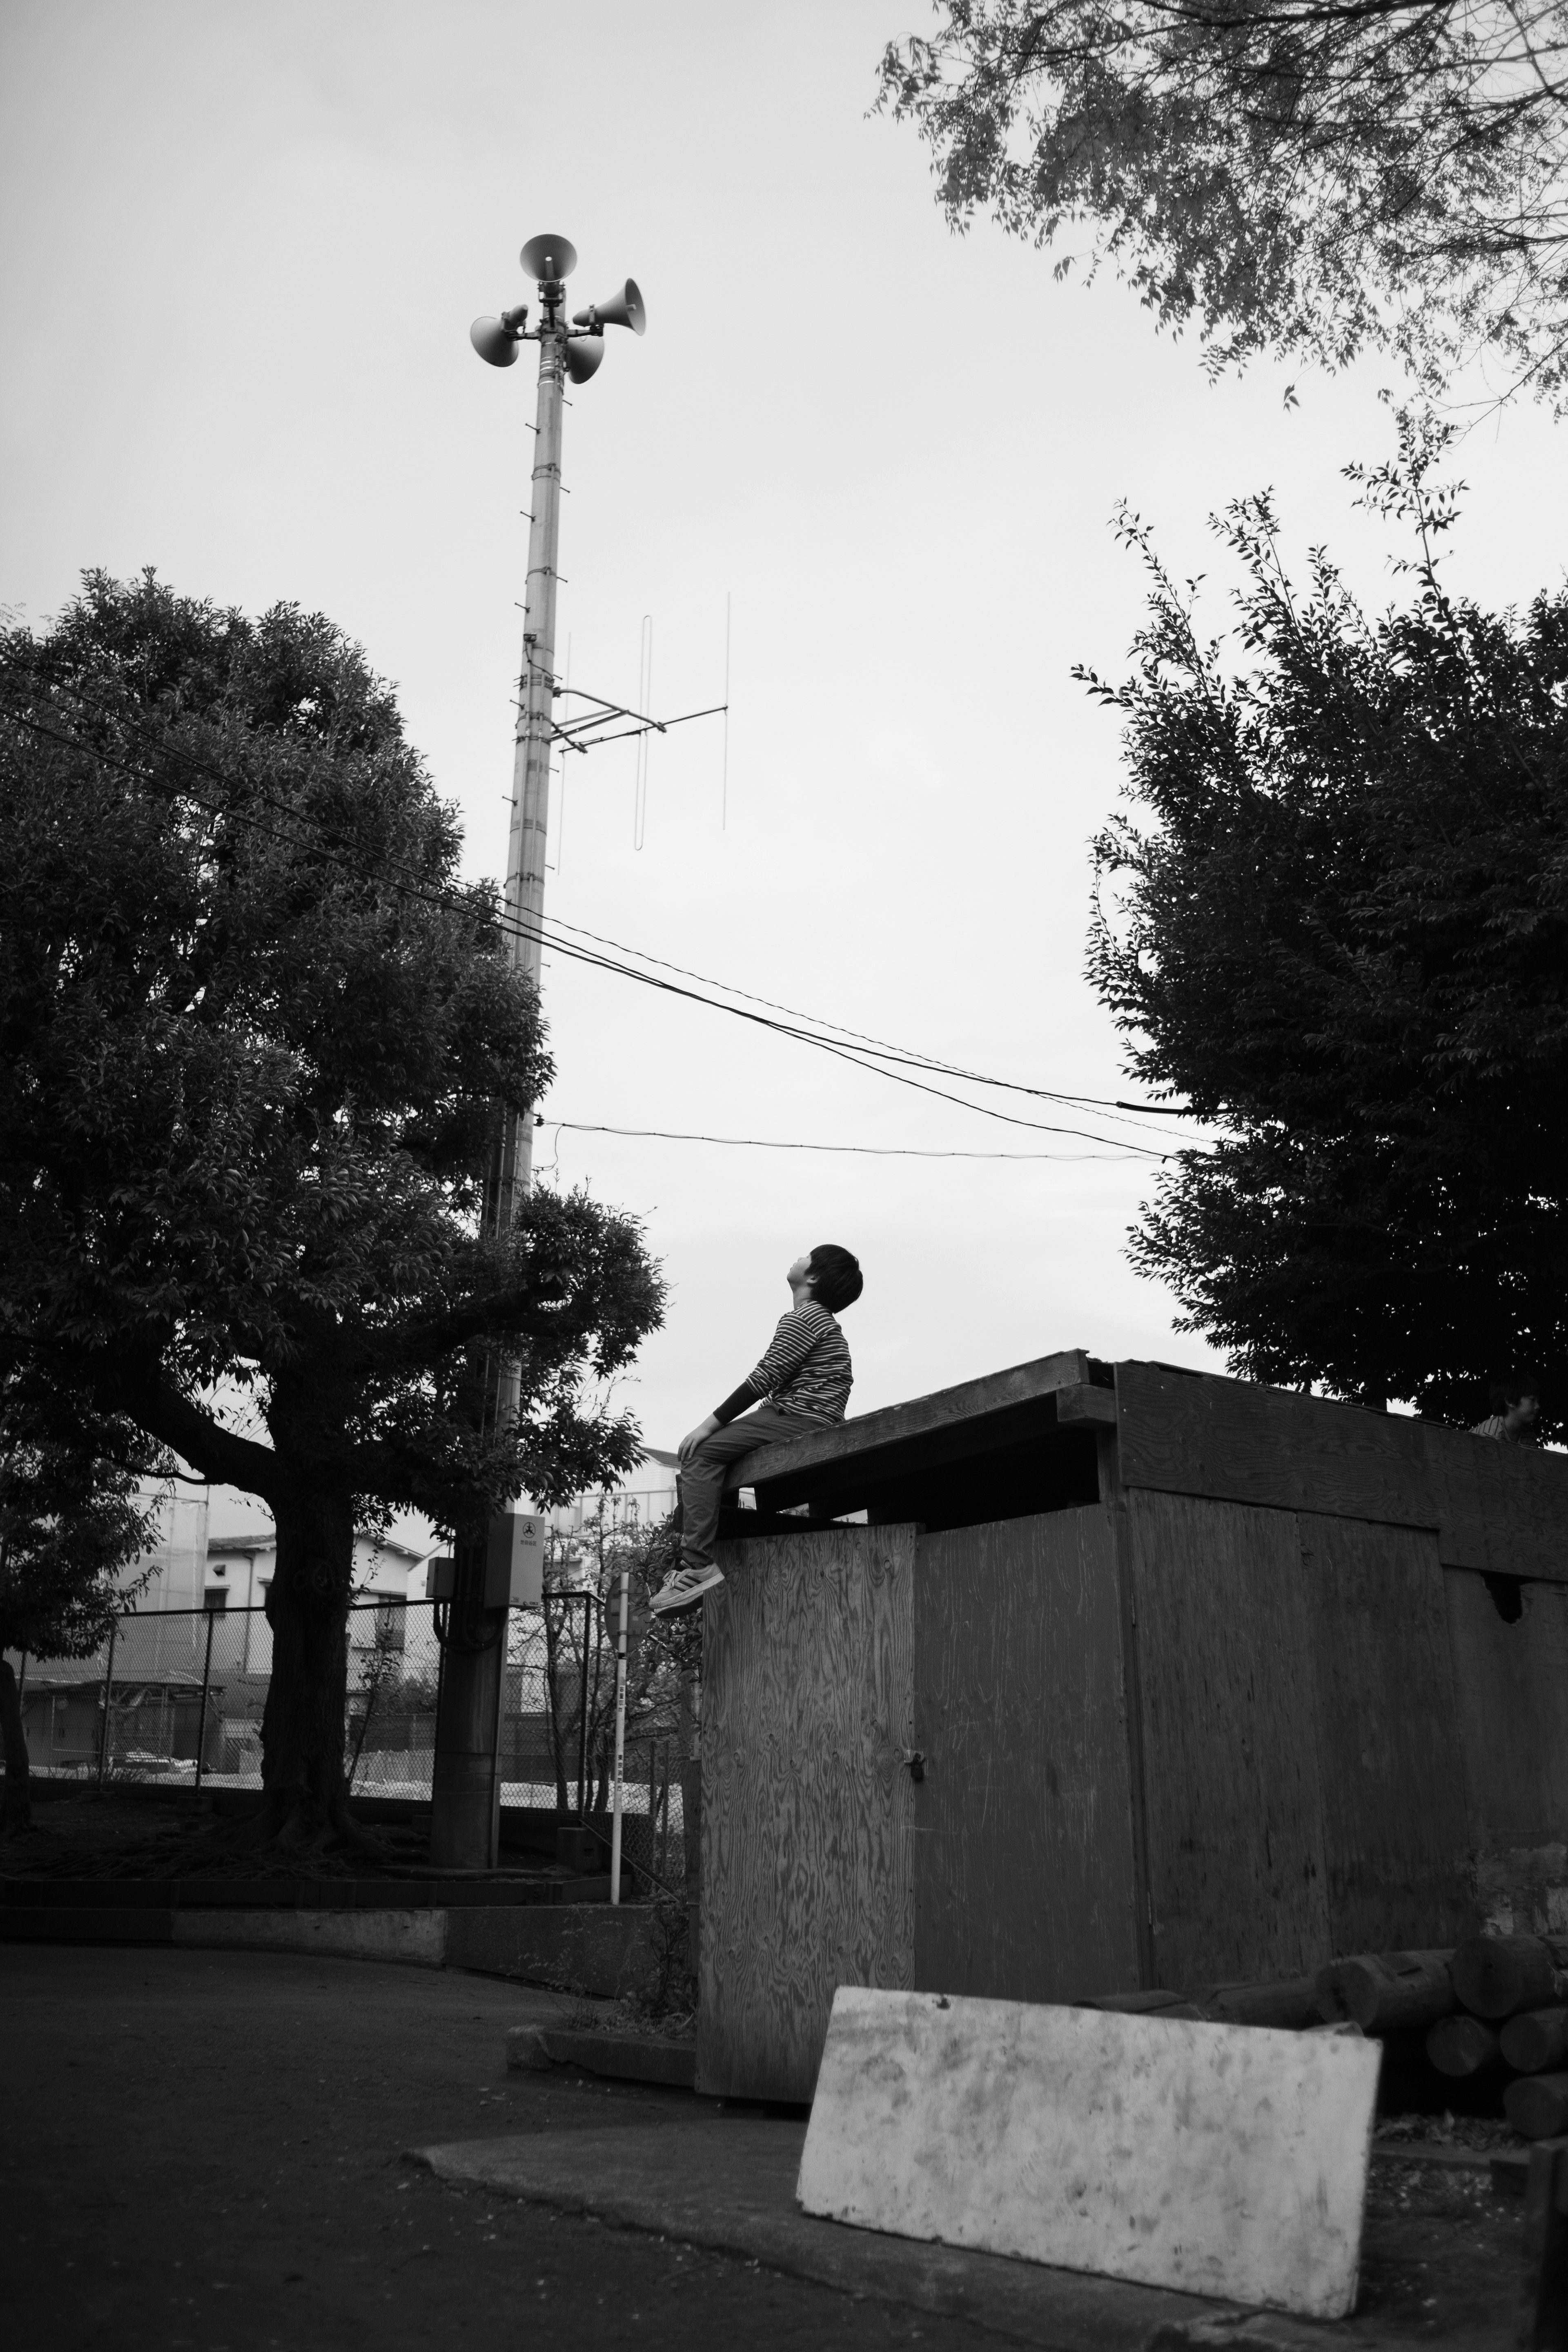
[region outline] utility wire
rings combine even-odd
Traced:
[[[1162,1116],[1189,1116],[1187,1112],[1164,1106],[1144,1105],[1030,1086],[1025,1083],[994,1077],[879,1038],[700,973],[552,915],[541,918],[544,929],[535,932],[520,924],[516,919],[503,914],[493,918],[503,931],[533,939],[589,962],[601,961],[573,949],[567,940],[551,938],[551,930],[563,931],[676,974],[773,1011],[785,1013],[791,1020],[810,1023],[815,1029],[868,1049],[879,1059],[891,1056],[909,1066],[964,1082],[1017,1093],[1043,1101],[1090,1107],[1110,1117],[1115,1111],[1157,1113]],[[225,784],[227,780],[211,762],[162,738],[153,749]],[[258,796],[294,823],[306,822],[323,834],[329,830],[321,821],[272,794],[260,790]],[[96,700],[78,688],[71,688],[79,700],[102,715],[125,721],[129,717],[123,710]],[[647,975],[618,963],[604,962],[603,968],[619,976],[647,982]],[[1144,1123],[1134,1119],[1112,1119],[1117,1125]],[[426,889],[421,894],[436,901],[440,896]],[[734,1013],[735,1007],[720,1004],[715,1009]],[[228,813],[244,821],[241,813],[229,806]],[[804,1042],[819,1042],[792,1030]]]
[[[542,1124],[561,1130],[650,1139],[677,1140],[722,1146],[864,1156],[1025,1162],[1054,1161],[1123,1163],[1125,1149],[1104,1154],[1048,1151],[1025,1152],[995,1152],[900,1147],[873,1147],[799,1140],[784,1140],[634,1129],[563,1120],[545,1115]]]
[[[828,1053],[864,1069],[1000,1122],[1037,1131],[1058,1133],[1110,1144],[1125,1153],[1163,1160],[1172,1154],[1089,1130],[1024,1118],[976,1103],[887,1066],[870,1055],[897,1058],[910,1067],[955,1077],[961,1082],[1000,1086],[1043,1099],[1074,1102],[1096,1099],[1054,1094],[1006,1081],[991,1080],[942,1063],[869,1042],[858,1050],[795,1024],[816,1016],[797,1015],[786,1023],[724,1003],[575,944],[573,940],[550,934],[488,904],[479,905],[481,886],[468,886],[468,890],[435,889],[426,885],[397,881],[395,863],[384,878],[393,891],[439,908],[481,919],[505,934],[546,944],[556,953],[691,1002],[699,1003]],[[227,800],[216,803],[186,787],[171,787],[87,738],[53,728],[13,707],[9,714],[15,722],[34,734],[71,750],[83,751],[171,798],[179,793],[214,817],[226,818],[290,848],[302,845],[300,833],[282,834]],[[330,829],[319,819],[253,784],[256,797],[285,817],[292,826],[310,825],[317,838],[307,844],[326,860],[361,880],[366,878],[346,859],[322,845]],[[153,748],[154,755],[172,760],[227,787],[228,779],[210,761],[162,738]],[[136,724],[127,714],[70,688],[86,708],[134,729]],[[858,1033],[839,1030],[837,1037],[855,1037]],[[597,936],[583,930],[578,936],[592,939]]]
[[[992,1076],[923,1055],[766,998],[723,981],[683,967],[551,914],[541,919],[546,925],[637,958],[644,962],[801,1021],[812,1023],[818,1029],[915,1067],[978,1085],[1019,1093],[1035,1098],[1071,1106],[1086,1106],[1103,1110],[1109,1118],[1115,1111],[1155,1112],[1163,1116],[1192,1116],[1184,1110],[1079,1095]],[[1138,1125],[1145,1122],[1135,1118],[1114,1120],[1119,1125]]]

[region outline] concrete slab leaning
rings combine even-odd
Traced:
[[[843,1986],[835,1996],[798,2186],[805,2211],[872,2229],[1263,2305],[1321,2320],[1346,2317],[1355,2303],[1365,2187],[1382,2050],[1360,2037]]]

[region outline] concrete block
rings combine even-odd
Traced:
[[[173,1941],[181,1946],[207,1948],[258,1948],[326,1954],[439,1968],[445,1957],[447,1915],[444,1910],[366,1909],[337,1910],[212,1911],[181,1910],[173,1914]]]
[[[555,1834],[555,1860],[558,1865],[572,1870],[580,1876],[605,1874],[608,1850],[595,1831],[572,1824],[558,1828]]]
[[[858,2226],[1322,2318],[1344,2317],[1353,2307],[1381,2046],[1366,2040],[1161,2017],[841,1987],[836,1995],[796,2190],[804,2210]]]
[[[525,2026],[509,2030],[506,2039],[507,2064],[510,2071],[552,2072],[556,2063],[547,2047],[545,2033],[538,2027]]]

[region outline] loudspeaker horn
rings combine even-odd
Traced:
[[[500,320],[490,317],[481,317],[474,320],[470,328],[470,340],[474,349],[482,359],[496,367],[506,367],[514,363],[518,355],[518,344],[512,334]]]
[[[566,344],[565,367],[567,375],[574,383],[584,383],[595,373],[602,362],[605,349],[604,339],[601,335],[584,335],[571,338]]]
[[[577,264],[577,251],[569,239],[557,235],[542,235],[531,238],[521,247],[520,258],[524,268],[538,280],[560,280],[571,276]]]
[[[595,303],[586,310],[574,314],[574,323],[598,328],[612,324],[626,327],[639,336],[646,331],[647,320],[646,306],[636,282],[628,278],[621,291],[603,303]]]

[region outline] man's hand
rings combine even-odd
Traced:
[[[710,1413],[690,1432],[680,1439],[678,1447],[679,1457],[683,1463],[688,1461],[702,1441],[719,1428],[720,1424],[714,1415]]]

